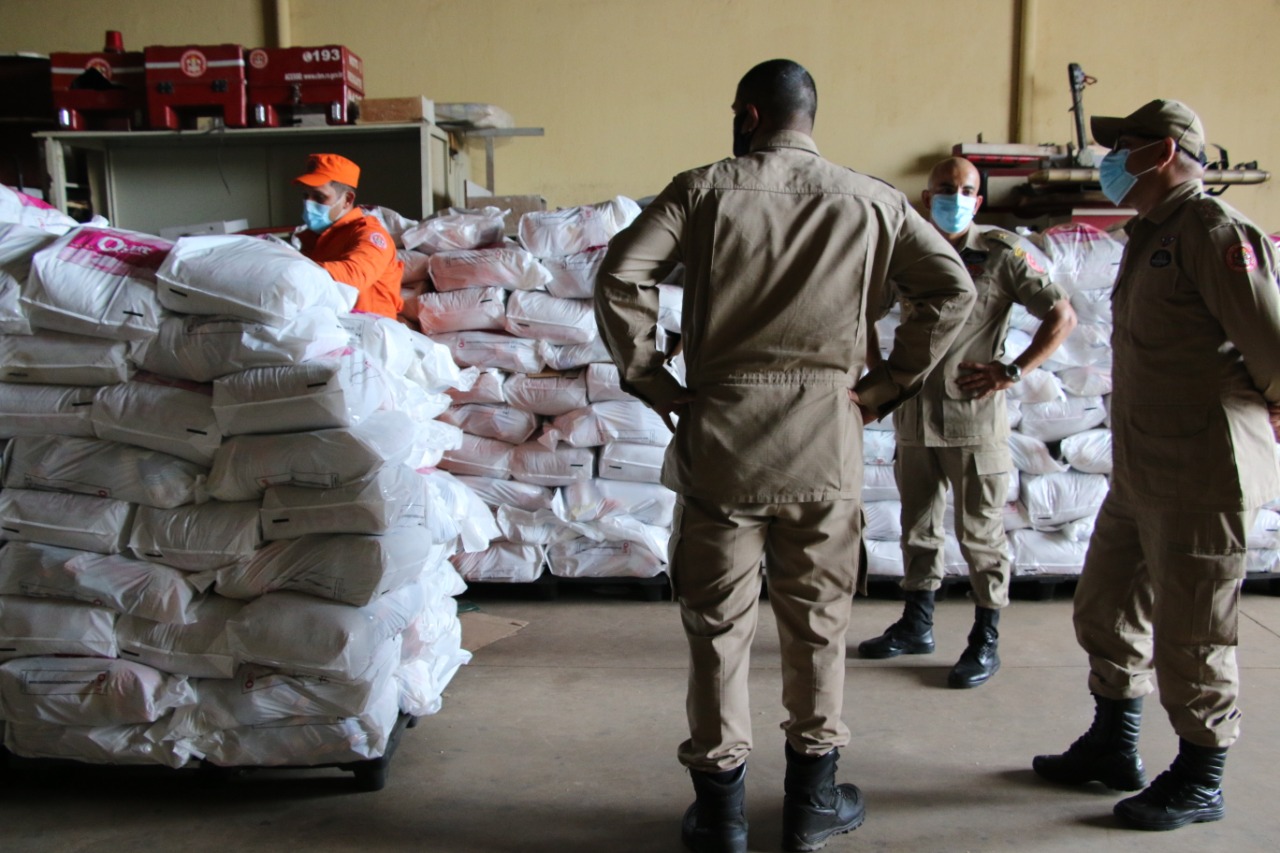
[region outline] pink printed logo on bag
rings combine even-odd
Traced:
[[[74,233],[56,257],[60,260],[110,275],[131,277],[154,281],[154,273],[164,261],[174,244],[159,239],[149,240],[138,235],[106,229],[84,228]]]

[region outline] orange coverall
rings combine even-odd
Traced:
[[[321,233],[303,230],[299,235],[302,253],[325,268],[335,280],[356,288],[360,292],[353,310],[380,314],[394,319],[403,306],[401,295],[402,262],[398,260],[394,243],[384,226],[374,217],[366,215],[356,207]]]

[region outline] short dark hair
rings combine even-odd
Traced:
[[[761,112],[776,120],[802,115],[813,121],[816,115],[817,99],[816,86],[810,73],[798,63],[785,59],[775,59],[759,63],[745,74],[738,85],[738,94],[740,99],[755,106]]]

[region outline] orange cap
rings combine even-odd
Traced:
[[[338,182],[354,188],[358,186],[360,167],[350,160],[339,155],[327,153],[309,155],[306,173],[294,179],[295,183],[315,187],[331,182]]]

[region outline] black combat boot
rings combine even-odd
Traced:
[[[1036,756],[1033,760],[1033,770],[1043,778],[1061,784],[1081,785],[1097,781],[1114,790],[1133,791],[1141,789],[1147,784],[1142,762],[1137,750],[1143,703],[1142,697],[1120,700],[1109,699],[1093,694],[1096,704],[1094,721],[1089,729],[1062,754]]]
[[[1138,794],[1115,804],[1114,813],[1121,822],[1133,828],[1144,830],[1171,830],[1193,823],[1217,821],[1226,816],[1221,784],[1227,752],[1226,748],[1202,747],[1181,739],[1178,755],[1168,769],[1157,776],[1150,786]]]
[[[934,652],[935,644],[932,631],[935,594],[932,590],[907,591],[903,616],[878,637],[859,643],[858,653],[862,658],[877,659],[891,658],[904,654],[926,654]]]
[[[835,784],[839,749],[833,749],[824,755],[812,757],[795,752],[789,743],[785,746],[787,765],[784,786],[785,793],[783,811],[783,848],[788,851],[813,851],[821,849],[831,836],[852,831],[860,826],[865,818],[865,804],[860,790],[852,784]]]
[[[998,634],[999,610],[977,606],[975,610],[975,623],[969,634],[967,647],[948,675],[948,686],[955,688],[970,688],[979,686],[989,680],[1000,669],[1000,660],[998,654]]]
[[[747,853],[748,826],[744,810],[746,763],[734,769],[718,772],[705,772],[689,769],[697,800],[687,809],[682,822],[682,840],[688,849],[697,853]]]

